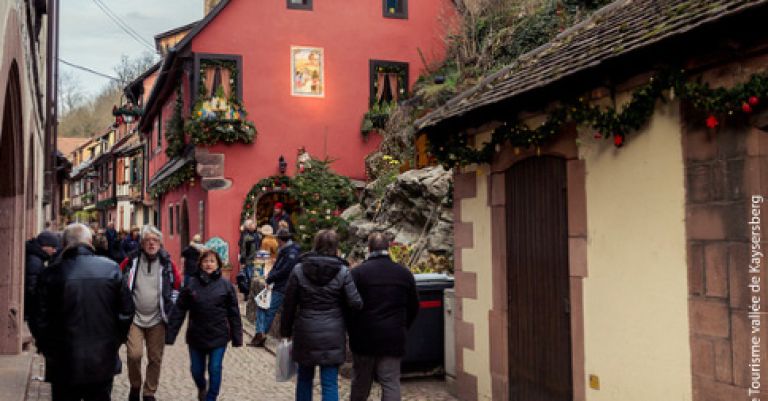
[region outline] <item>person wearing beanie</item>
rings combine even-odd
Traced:
[[[28,240],[25,245],[25,274],[24,297],[24,318],[28,323],[30,331],[34,338],[38,338],[37,327],[35,323],[35,317],[37,313],[36,304],[36,291],[38,278],[48,263],[52,262],[60,247],[60,239],[57,234],[49,231],[43,231],[35,238]]]
[[[274,232],[278,232],[280,228],[280,222],[285,221],[288,225],[289,231],[293,232],[292,225],[289,214],[285,210],[284,204],[280,202],[276,202],[274,205],[273,215],[270,219],[270,224]]]

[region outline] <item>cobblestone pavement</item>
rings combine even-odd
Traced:
[[[265,349],[248,347],[236,348],[229,347],[224,358],[223,384],[219,400],[224,401],[262,400],[277,401],[289,401],[294,399],[294,382],[279,383],[274,380],[274,355]],[[164,354],[160,385],[156,396],[159,401],[191,401],[197,399],[196,389],[189,372],[188,352],[183,336],[186,328],[182,328],[182,333],[174,346],[167,346]],[[456,401],[447,391],[444,382],[437,380],[417,380],[409,379],[402,382],[402,399],[406,401]],[[44,359],[38,354],[32,362],[26,401],[51,401],[50,385],[42,381],[44,373]],[[125,347],[119,351],[124,365],[123,373],[115,377],[112,401],[127,401],[129,389],[127,373]],[[349,380],[340,376],[340,400],[349,400]],[[369,400],[380,400],[380,388],[375,384]],[[316,374],[314,400],[321,401],[320,388]],[[252,332],[248,323],[244,321],[248,333]],[[250,336],[246,334],[246,340],[250,340]]]
[[[253,348],[249,347],[235,348],[229,347],[224,358],[223,382],[219,400],[226,401],[260,400],[281,401],[289,401],[294,399],[294,382],[279,383],[274,380],[274,355],[263,348]],[[156,396],[159,401],[189,401],[197,399],[196,389],[189,372],[188,351],[183,339],[184,328],[175,345],[166,347],[163,362],[160,385]],[[448,394],[443,381],[427,380],[405,380],[403,384],[402,395],[404,401],[456,401]],[[127,401],[129,388],[127,373],[127,369],[123,369],[123,373],[115,378],[112,401]],[[349,380],[340,376],[340,400],[349,400]],[[370,400],[380,400],[380,389],[374,386]],[[321,400],[317,374],[314,400]],[[125,346],[121,350],[121,357],[125,362]],[[250,340],[250,336],[246,336],[246,340]]]

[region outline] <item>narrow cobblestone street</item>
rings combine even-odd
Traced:
[[[295,382],[277,383],[274,378],[274,370],[275,356],[264,348],[255,348],[249,347],[235,348],[229,347],[225,355],[224,364],[223,382],[219,401],[261,400],[282,401],[293,401]],[[183,334],[187,330],[184,326],[175,345],[165,347],[160,385],[156,396],[159,401],[187,401],[196,399],[196,389],[189,372],[189,357]],[[454,401],[457,400],[448,393],[444,381],[433,379],[405,379],[402,384],[402,400],[407,401]],[[50,385],[40,381],[44,374],[44,359],[38,355],[33,363],[26,401],[50,401]],[[129,386],[126,365],[125,345],[119,351],[123,362],[123,373],[115,377],[112,401],[127,401]],[[349,400],[350,380],[339,376],[340,400]],[[369,400],[380,400],[380,390],[375,384]],[[314,399],[320,401],[320,388],[316,377]],[[244,319],[247,333],[249,333],[249,323]],[[250,340],[250,335],[245,334],[245,341]]]
[[[274,355],[263,348],[253,348],[249,347],[235,348],[229,347],[224,359],[223,383],[219,401],[265,400],[277,400],[288,401],[294,398],[294,382],[279,383],[274,380]],[[160,385],[156,397],[160,401],[196,400],[196,389],[189,372],[189,362],[187,349],[181,334],[175,345],[166,347],[163,362]],[[414,401],[447,401],[456,399],[449,395],[442,381],[408,380],[403,382],[403,400]],[[127,372],[124,368],[124,373],[116,377],[112,400],[117,401],[127,401],[129,389]],[[349,380],[340,376],[340,400],[349,400]],[[370,399],[375,400],[381,399],[379,389],[375,386]],[[318,382],[316,377],[315,400],[321,400]],[[121,357],[125,362],[125,347],[121,347]]]

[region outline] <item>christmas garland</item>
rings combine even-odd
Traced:
[[[120,107],[114,106],[112,112],[113,116],[119,116],[130,115],[136,117],[141,117],[143,114],[143,110],[142,108],[129,103],[129,104]]]
[[[310,248],[313,237],[320,229],[329,228],[334,228],[344,237],[348,224],[341,216],[341,210],[356,202],[354,188],[350,180],[346,177],[335,174],[330,168],[330,161],[313,160],[306,163],[305,169],[300,168],[298,174],[292,178],[285,176],[275,176],[264,178],[254,185],[246,196],[241,214],[241,222],[254,216],[254,203],[262,194],[279,191],[287,191],[289,196],[297,201],[300,208],[296,221],[294,239],[306,249]]]
[[[255,211],[253,207],[254,203],[259,197],[265,193],[280,191],[280,190],[287,191],[292,185],[292,181],[290,177],[284,176],[272,176],[263,179],[254,185],[247,195],[245,199],[241,215],[241,222],[253,217]]]
[[[235,87],[238,80],[239,72],[235,61],[207,60],[200,64],[200,83],[198,89],[198,100],[193,110],[190,120],[186,126],[186,130],[190,135],[193,143],[201,145],[213,145],[219,142],[224,142],[230,144],[239,142],[249,144],[254,141],[257,132],[254,124],[246,120],[247,114],[237,96]],[[228,99],[224,95],[224,90],[222,86],[215,88],[216,92],[214,97],[209,97],[204,79],[206,70],[213,66],[227,69],[231,72],[229,85],[233,88]]]
[[[479,163],[488,163],[503,143],[509,143],[517,149],[534,147],[538,150],[557,135],[568,125],[588,126],[595,130],[594,139],[613,139],[614,146],[621,147],[625,142],[627,135],[642,128],[649,120],[655,111],[657,100],[672,100],[677,96],[703,117],[704,124],[710,129],[716,129],[722,120],[744,118],[753,112],[756,107],[761,106],[761,99],[768,97],[768,74],[753,74],[749,80],[730,89],[722,88],[711,88],[706,82],[687,80],[683,70],[663,72],[651,78],[648,83],[633,92],[631,100],[619,110],[612,106],[604,109],[590,104],[583,98],[564,103],[550,110],[547,120],[534,129],[517,120],[507,121],[493,131],[491,140],[478,149],[468,146],[469,136],[465,131],[454,135],[445,135],[435,132],[428,133],[431,152],[441,164],[450,167]]]
[[[166,136],[167,145],[165,151],[168,158],[180,157],[184,149],[185,145],[184,120],[183,115],[183,101],[180,85],[177,89],[177,98],[173,114],[166,125],[165,138]]]
[[[155,200],[164,194],[182,185],[195,176],[195,163],[191,163],[179,169],[150,188],[149,191],[150,196]]]

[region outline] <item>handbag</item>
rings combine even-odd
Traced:
[[[272,285],[268,285],[263,289],[256,295],[254,299],[258,307],[265,310],[269,309],[271,305]]]
[[[276,348],[276,382],[285,382],[290,380],[296,373],[297,369],[297,365],[292,358],[292,342],[286,338],[283,338]]]

